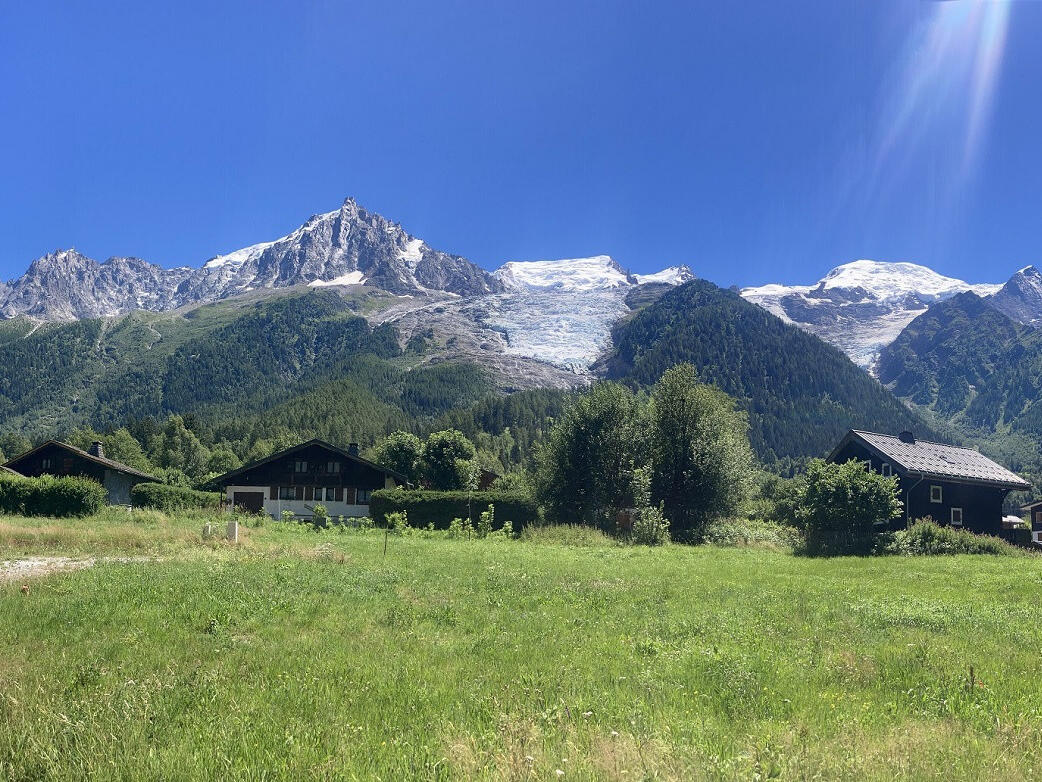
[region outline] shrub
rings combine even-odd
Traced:
[[[895,533],[893,548],[896,552],[909,555],[935,555],[980,554],[1015,556],[1024,554],[1021,550],[1000,538],[976,534],[968,530],[942,526],[928,518],[916,520],[907,530]]]
[[[884,525],[900,513],[901,505],[897,495],[897,479],[869,471],[859,462],[853,460],[843,464],[834,464],[815,459],[810,464],[806,474],[794,482],[792,498],[794,521],[804,531],[807,553],[813,556],[826,556],[871,553],[874,547],[878,525]]]
[[[155,483],[141,483],[134,486],[131,490],[131,496],[132,504],[138,507],[149,507],[169,512],[196,509],[214,510],[219,508],[222,496],[216,492],[203,492],[182,487]]]
[[[42,476],[38,478],[26,478],[14,476],[2,476],[0,480],[0,512],[32,516],[70,517],[96,514],[106,503],[107,493],[102,485],[90,479],[81,477],[62,477]]]
[[[395,489],[374,491],[370,501],[370,515],[379,526],[388,526],[387,518],[390,513],[406,512],[412,523],[419,526],[425,526],[432,523],[439,530],[449,529],[451,523],[454,518],[464,519],[475,525],[480,519],[481,513],[490,505],[494,505],[496,515],[522,526],[537,520],[537,509],[533,502],[522,495],[514,493],[490,491],[483,492],[410,490]]]
[[[490,504],[486,511],[481,512],[479,520],[476,529],[478,537],[484,538],[491,534],[493,530],[495,511],[494,505]]]
[[[781,525],[770,521],[754,519],[727,519],[711,522],[706,529],[704,538],[705,542],[715,545],[728,547],[749,546],[758,546],[770,548],[794,549],[802,543],[802,538],[797,531],[788,526]]]
[[[312,524],[317,527],[325,528],[332,522],[331,518],[325,505],[321,504],[317,504],[313,506],[312,513]]]
[[[386,514],[386,521],[387,527],[393,534],[400,535],[409,534],[408,513],[404,511]]]
[[[631,543],[651,546],[668,544],[671,540],[669,530],[670,524],[664,515],[662,507],[657,508],[653,507],[644,507],[639,509],[634,519],[629,539]]]

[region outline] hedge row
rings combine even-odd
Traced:
[[[432,523],[436,529],[447,529],[454,518],[470,518],[475,525],[479,521],[481,512],[486,510],[490,504],[495,506],[496,524],[508,521],[514,522],[515,529],[537,520],[537,505],[519,493],[499,491],[469,492],[461,491],[437,491],[392,489],[374,491],[370,501],[370,515],[376,524],[385,526],[387,514],[406,511],[411,526],[424,527]]]
[[[70,517],[91,515],[101,510],[107,500],[107,493],[103,486],[91,479],[80,477],[60,477],[44,476],[33,478],[6,475],[0,477],[0,512],[30,516]]]
[[[152,508],[167,512],[197,509],[216,509],[220,507],[221,495],[216,492],[204,492],[171,485],[155,483],[141,483],[134,486],[131,491],[132,505],[139,507]]]

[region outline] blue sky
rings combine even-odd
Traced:
[[[839,263],[859,258],[916,261],[970,281],[999,281],[1026,264],[1042,261],[1042,54],[1042,3],[904,0],[832,0],[662,3],[328,2],[4,3],[0,9],[0,236],[0,279],[19,275],[35,256],[70,245],[94,258],[133,254],[164,265],[199,265],[212,255],[288,233],[314,213],[333,210],[348,194],[436,246],[492,268],[505,261],[608,253],[637,273],[681,262],[720,285],[812,281]]]

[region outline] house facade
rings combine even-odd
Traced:
[[[853,460],[864,463],[866,468],[884,475],[897,476],[899,496],[903,505],[902,516],[890,523],[892,528],[905,528],[911,521],[928,516],[939,523],[966,528],[976,533],[1003,536],[1003,502],[1010,491],[1031,489],[1029,483],[973,449],[917,440],[911,432],[903,432],[898,436],[853,430],[848,432],[826,460],[840,464]]]
[[[38,477],[43,475],[87,477],[101,483],[106,490],[109,504],[125,505],[131,503],[131,490],[135,484],[146,482],[159,482],[158,478],[106,457],[102,443],[94,442],[87,452],[66,443],[51,440],[7,462],[3,467],[27,477]]]
[[[228,505],[250,512],[263,513],[279,519],[285,510],[304,518],[313,516],[315,505],[322,504],[331,516],[364,517],[369,515],[369,501],[373,491],[407,485],[406,477],[361,458],[354,443],[346,450],[316,439],[284,450],[221,476],[213,482],[223,490]]]

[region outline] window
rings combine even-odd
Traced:
[[[335,501],[335,487],[326,487],[325,492],[325,497],[326,501]]]
[[[42,470],[49,470],[52,466],[52,462],[50,458],[44,458],[41,462],[41,466]]]
[[[341,465],[340,462],[335,461],[331,461],[327,463],[326,468],[327,473],[334,474],[339,473]]]
[[[891,467],[890,463],[883,462],[881,466],[881,474],[886,477],[888,477],[892,475]]]
[[[871,471],[872,469],[872,463],[870,459],[862,461],[864,466],[867,471]]]
[[[370,489],[363,489],[359,488],[356,493],[356,504],[363,505],[368,505],[370,501],[372,490]]]
[[[283,486],[279,488],[279,500],[291,500],[295,499],[295,492],[294,487],[290,486]]]
[[[930,501],[933,503],[943,503],[943,498],[942,487],[938,485],[931,485],[930,490]]]
[[[300,473],[306,473],[308,469],[308,465],[307,461],[297,460],[295,463],[295,472]]]
[[[962,508],[954,508],[954,506],[951,510],[951,522],[952,526],[963,526],[963,512]]]

